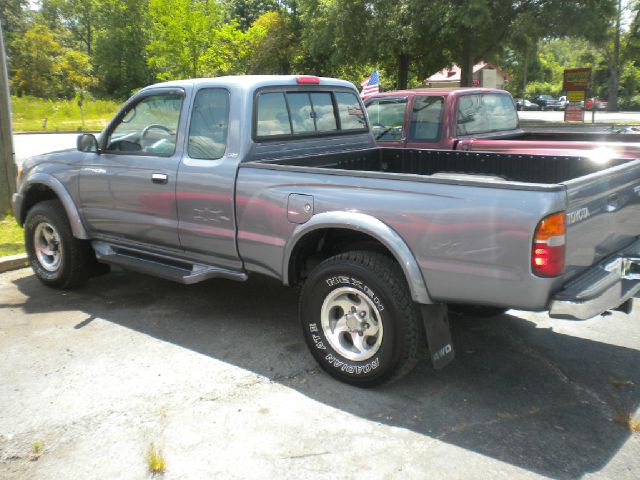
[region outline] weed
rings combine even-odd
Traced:
[[[619,388],[628,387],[632,387],[635,385],[632,381],[620,378],[615,378],[611,382],[614,387]]]
[[[43,452],[44,446],[43,447],[43,442],[39,440],[37,440],[32,444],[31,451],[29,459],[32,461],[36,461],[39,459]]]
[[[152,442],[147,451],[147,467],[149,471],[153,474],[163,474],[166,469],[166,462],[162,450],[155,445]]]
[[[640,432],[640,421],[634,418],[633,414],[618,414],[614,419],[614,421],[627,429],[631,432],[636,433]]]

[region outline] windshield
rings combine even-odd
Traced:
[[[462,135],[481,134],[499,131],[512,130],[518,128],[518,118],[516,109],[510,96],[506,94],[492,93],[485,94],[471,94],[462,96],[458,99],[457,116],[457,134]]]

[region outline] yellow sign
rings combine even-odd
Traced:
[[[585,92],[583,91],[568,91],[567,94],[567,98],[569,102],[579,102],[585,99]]]

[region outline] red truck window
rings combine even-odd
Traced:
[[[493,93],[488,93],[484,94],[471,94],[460,96],[458,100],[457,117],[457,134],[462,136],[467,135],[474,135],[486,133],[516,129],[518,125],[517,111],[510,96],[505,94]]]
[[[407,98],[383,98],[371,100],[367,105],[367,111],[372,127],[372,131],[374,138],[378,141],[397,141],[401,139],[407,100]]]
[[[409,140],[434,142],[438,140],[440,135],[440,129],[444,107],[444,98],[440,96],[417,96],[414,101],[409,129]]]

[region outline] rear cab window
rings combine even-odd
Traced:
[[[507,94],[493,93],[480,93],[476,94],[469,94],[460,96],[457,101],[457,136],[474,135],[502,131],[513,130],[518,128],[518,118],[516,109],[511,97]]]
[[[317,89],[303,89],[297,88],[289,89],[285,87],[277,90],[258,91],[255,104],[254,137],[258,140],[267,140],[272,138],[295,137],[303,137],[368,131],[368,125],[359,99],[355,92]]]

